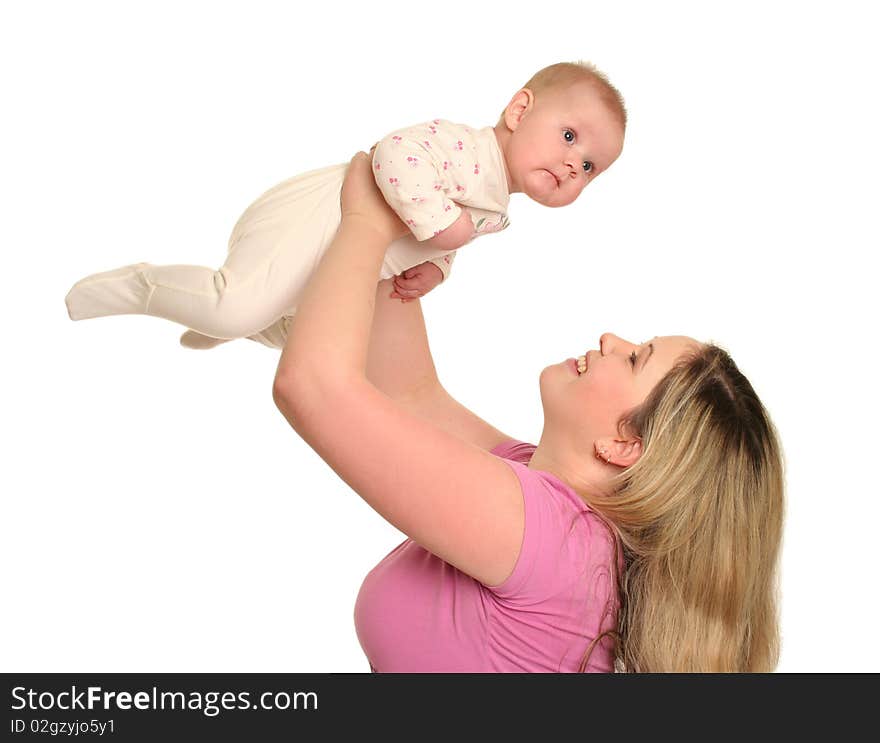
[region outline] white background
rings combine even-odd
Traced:
[[[263,190],[298,172],[346,160],[390,130],[438,116],[486,127],[535,70],[557,61],[592,59],[624,93],[631,118],[623,157],[570,207],[551,211],[515,194],[510,205],[511,228],[462,251],[449,282],[423,301],[440,376],[454,395],[505,432],[535,442],[542,428],[537,378],[542,368],[595,345],[606,329],[638,342],[657,334],[683,333],[727,347],[752,382],[778,426],[787,460],[787,516],[782,569],[782,671],[880,671],[877,576],[877,351],[874,259],[878,246],[877,45],[866,3],[736,3],[512,3],[508,2],[316,3],[302,15],[299,3],[4,3],[0,18],[2,221],[2,510],[0,663],[3,671],[367,671],[351,618],[360,580],[403,537],[354,495],[290,429],[270,399],[276,352],[242,340],[202,354],[178,347],[179,327],[153,318],[123,316],[72,324],[62,301],[71,283],[89,273],[132,262],[221,264],[238,214]]]

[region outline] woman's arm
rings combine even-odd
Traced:
[[[338,474],[382,516],[422,546],[488,586],[503,582],[513,570],[523,537],[523,503],[520,485],[512,469],[498,458],[413,413],[374,386],[367,377],[369,339],[376,305],[376,281],[386,247],[399,232],[399,223],[374,186],[368,159],[361,154],[352,161],[343,191],[343,220],[335,237],[300,300],[278,368],[273,391],[277,405],[294,428]]]
[[[411,300],[405,303],[389,297],[393,287],[393,281],[389,279],[379,283],[375,299],[375,310],[368,351],[366,376],[375,386],[410,412],[429,421],[447,432],[486,450],[512,438],[490,425],[452,397],[439,381],[429,346],[425,323],[419,300]]]

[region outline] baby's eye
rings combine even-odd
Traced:
[[[583,164],[584,172],[587,173],[591,172],[593,168],[593,164],[589,161],[584,161]]]
[[[637,359],[635,351],[632,351],[630,355],[629,360],[632,366],[634,367]]]
[[[575,137],[574,132],[568,129],[565,129],[563,134],[565,141],[570,143],[574,141]]]

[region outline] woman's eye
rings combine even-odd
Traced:
[[[583,166],[585,173],[587,173],[591,172],[593,168],[593,164],[589,161],[583,161]]]
[[[565,129],[563,135],[566,142],[573,142],[575,137],[573,132],[571,130]]]
[[[633,351],[630,355],[629,360],[631,364],[633,367],[635,366],[637,357],[635,351]]]

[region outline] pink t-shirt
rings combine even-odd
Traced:
[[[365,578],[355,604],[355,623],[359,641],[374,671],[386,673],[452,672],[577,672],[589,643],[602,632],[616,628],[618,604],[612,571],[615,550],[610,530],[573,490],[552,474],[527,468],[535,446],[508,440],[491,451],[508,462],[520,479],[525,509],[524,541],[512,574],[499,586],[487,587],[408,539],[396,547]],[[613,639],[606,636],[594,646],[587,671],[611,672]]]

